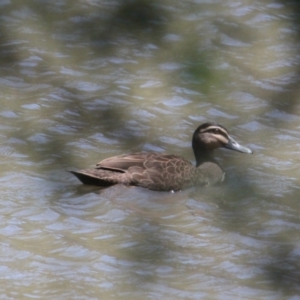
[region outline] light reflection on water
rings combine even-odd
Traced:
[[[0,115],[1,197],[0,231],[1,241],[0,269],[1,293],[4,299],[28,298],[55,299],[235,299],[281,299],[299,295],[299,181],[298,142],[299,116],[297,71],[299,63],[295,52],[297,48],[288,4],[269,3],[267,7],[259,2],[250,6],[243,2],[188,3],[163,7],[164,15],[156,18],[153,26],[136,19],[138,26],[131,20],[122,24],[120,5],[90,1],[72,3],[73,10],[45,1],[46,14],[43,8],[19,6],[3,2],[0,29],[5,33],[2,52],[5,57],[0,68],[2,92]],[[221,150],[215,153],[228,175],[225,186],[203,189],[194,188],[175,194],[118,186],[107,189],[83,186],[65,170],[91,166],[106,157],[132,151],[167,151],[194,160],[190,144],[192,132],[201,122],[214,120],[226,126],[235,138],[254,150],[252,157]],[[109,23],[114,16],[121,24]],[[86,15],[87,23],[77,16]],[[158,11],[150,5],[149,13]],[[101,11],[97,23],[93,18]]]

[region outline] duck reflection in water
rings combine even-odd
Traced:
[[[221,182],[225,179],[225,174],[213,156],[213,151],[218,148],[224,148],[250,154],[253,152],[250,149],[240,145],[229,135],[228,130],[221,125],[213,122],[208,122],[201,125],[195,130],[192,140],[192,146],[196,161],[195,166],[190,162],[180,156],[157,153],[137,153],[125,155],[120,155],[105,159],[98,163],[94,169],[86,169],[78,171],[71,171],[82,183],[90,185],[105,186],[111,186],[119,183],[147,188],[152,190],[165,191],[178,191],[194,185],[203,186],[216,184]]]

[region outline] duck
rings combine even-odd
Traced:
[[[241,145],[230,136],[228,130],[223,126],[214,122],[207,122],[199,126],[194,132],[192,139],[192,146],[196,162],[195,165],[181,156],[170,154],[157,153],[153,152],[147,153],[144,152],[120,155],[104,159],[97,164],[95,168],[76,171],[69,171],[74,175],[84,184],[107,187],[117,184],[121,184],[129,186],[136,186],[158,191],[169,191],[176,192],[192,186],[202,186],[215,185],[224,181],[225,173],[213,155],[214,149],[223,148],[243,153],[252,154],[252,150],[246,147]]]

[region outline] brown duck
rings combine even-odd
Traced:
[[[90,185],[105,186],[109,186],[120,183],[127,185],[139,186],[153,190],[166,191],[177,191],[195,185],[212,185],[223,181],[225,173],[213,157],[213,150],[222,147],[244,153],[253,153],[250,149],[240,145],[232,138],[224,127],[214,122],[211,122],[200,125],[193,134],[192,145],[196,161],[196,166],[192,165],[188,160],[176,155],[169,155],[158,153],[137,153],[125,155],[121,155],[105,159],[98,163],[94,169],[88,169],[77,171],[71,171],[82,183]]]

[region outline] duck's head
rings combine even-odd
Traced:
[[[229,134],[227,129],[221,125],[213,122],[209,122],[201,125],[195,130],[193,137],[192,144],[197,163],[198,166],[204,159],[212,158],[212,153],[214,149],[221,148],[226,148],[232,150],[238,151],[239,152],[251,154],[253,152],[248,148],[243,146],[236,142]]]

